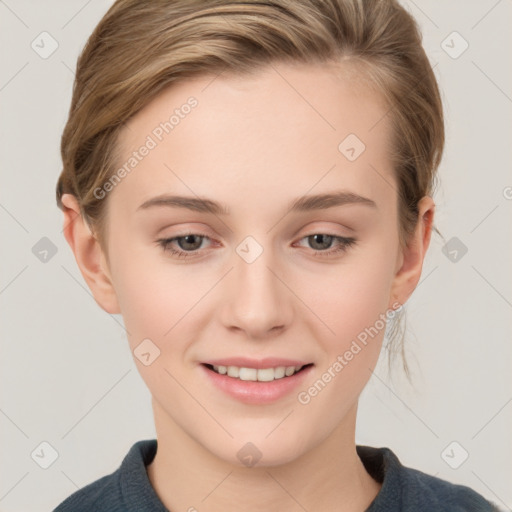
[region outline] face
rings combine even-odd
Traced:
[[[381,96],[365,87],[348,67],[281,65],[261,69],[251,77],[209,76],[183,82],[163,92],[129,122],[120,139],[121,158],[118,166],[129,170],[115,186],[107,187],[109,272],[138,368],[152,395],[163,428],[183,431],[202,447],[223,460],[240,464],[240,449],[250,442],[262,453],[262,464],[275,465],[296,459],[345,426],[380,354],[387,311],[400,302],[394,280],[403,258],[399,248],[396,188],[389,155],[390,128]],[[286,367],[304,367],[292,376]]]

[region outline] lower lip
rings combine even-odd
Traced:
[[[219,374],[202,364],[200,366],[207,376],[215,386],[230,396],[246,404],[268,404],[276,401],[284,397],[289,394],[301,384],[312,369],[313,364],[289,377],[285,377],[268,382],[250,381],[245,381]]]

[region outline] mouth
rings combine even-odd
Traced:
[[[247,367],[216,365],[206,363],[202,363],[209,371],[241,381],[264,382],[271,382],[275,380],[286,379],[302,372],[306,371],[309,367],[313,366],[313,363],[303,365],[291,366],[280,366],[264,368],[257,368]]]
[[[305,364],[304,361],[278,358],[268,358],[260,360],[250,359],[243,357],[234,357],[203,362],[198,365],[202,370],[207,382],[222,393],[239,402],[252,405],[262,405],[275,403],[282,399],[289,400],[294,390],[301,386],[314,370],[314,363]]]

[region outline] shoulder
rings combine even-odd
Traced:
[[[137,510],[143,510],[147,503],[155,504],[156,497],[153,493],[146,471],[146,465],[151,462],[156,452],[157,440],[144,440],[136,443],[132,446],[117,470],[90,483],[72,494],[56,507],[53,512],[101,512],[105,511],[114,512],[123,512],[131,510],[133,506],[141,506]],[[157,507],[150,510],[159,510]]]
[[[367,512],[378,512],[386,510],[413,510],[417,512],[436,510],[436,512],[499,512],[497,506],[490,502],[469,487],[452,483],[412,468],[403,466],[396,455],[388,448],[376,448],[365,446],[358,446],[357,451],[367,470],[374,478],[382,483],[381,489],[369,508]]]
[[[119,469],[111,474],[103,477],[83,487],[64,500],[53,512],[77,512],[86,511],[95,512],[108,507],[112,510],[118,510],[116,500],[120,493],[119,489],[118,476]]]
[[[426,510],[435,505],[437,511],[464,512],[493,512],[498,511],[498,508],[472,489],[466,486],[452,483],[411,468],[404,468],[402,472],[403,474],[405,505],[421,507]]]

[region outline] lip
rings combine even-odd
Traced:
[[[304,366],[311,363],[298,360],[270,357],[257,360],[244,357],[232,357],[228,358],[203,361],[201,362],[204,364],[208,364],[214,366],[233,366],[251,368],[259,369],[274,368],[281,366]]]
[[[304,363],[308,366],[292,376],[279,379],[268,382],[250,381],[245,381],[219,374],[207,367],[206,364],[214,364],[209,362],[198,365],[210,384],[237,401],[247,404],[256,405],[261,405],[274,403],[287,396],[291,393],[303,383],[304,379],[310,374],[314,367],[313,363]],[[258,361],[250,360],[240,358],[216,360],[215,365],[236,366],[258,368],[269,368],[274,366],[298,366],[303,363],[293,364],[297,361],[279,359],[267,359]],[[253,366],[258,363],[261,366]],[[275,361],[283,362],[276,364]],[[238,363],[234,365],[234,360]],[[227,361],[232,364],[226,364]]]

